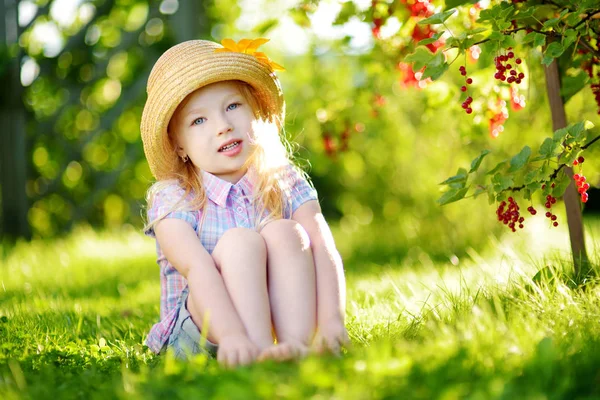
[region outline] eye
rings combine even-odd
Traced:
[[[201,117],[196,119],[192,122],[192,125],[199,125],[203,123],[207,119],[203,117]]]
[[[234,103],[230,104],[227,108],[227,111],[233,110],[239,107],[240,105],[241,107],[241,103]]]

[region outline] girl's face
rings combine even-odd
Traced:
[[[236,84],[228,81],[207,85],[190,94],[185,105],[176,111],[170,125],[176,141],[178,156],[183,157],[187,156],[196,168],[203,170],[231,183],[236,183],[246,172],[245,163],[252,152],[252,142],[254,138],[253,124],[256,119],[252,108],[241,94]]]

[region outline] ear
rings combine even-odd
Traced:
[[[187,157],[187,154],[183,148],[177,144],[176,145],[176,152],[179,158],[183,158]]]
[[[173,145],[174,145],[176,153],[179,158],[183,158],[187,155],[185,151],[181,145],[180,146],[179,141],[176,134],[172,134],[172,133],[169,128],[168,130],[167,128],[167,133],[168,135],[171,139]]]

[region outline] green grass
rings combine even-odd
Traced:
[[[399,398],[414,399],[600,399],[600,286],[590,286],[585,290],[572,290],[558,280],[533,284],[530,278],[545,264],[561,268],[566,252],[564,231],[533,227],[500,243],[492,241],[492,250],[483,255],[469,249],[469,256],[459,260],[450,254],[447,262],[435,262],[416,249],[401,263],[379,263],[348,256],[348,328],[353,344],[341,357],[311,357],[300,362],[259,364],[230,371],[200,356],[187,363],[178,362],[169,355],[157,357],[141,344],[159,312],[159,280],[152,241],[135,232],[99,233],[79,229],[67,238],[46,242],[23,243],[7,251],[0,263],[0,399],[83,398],[193,398],[244,399],[254,398],[369,399]],[[544,233],[545,245],[559,244],[557,252],[524,252],[534,237],[540,238],[537,228]],[[336,231],[345,255],[352,249],[352,239]]]

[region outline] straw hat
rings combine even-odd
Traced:
[[[186,41],[167,50],[158,60],[151,71],[147,85],[148,97],[144,107],[141,122],[141,133],[144,150],[151,172],[157,180],[168,178],[165,171],[161,171],[160,165],[171,165],[174,150],[167,147],[167,128],[170,120],[179,103],[188,95],[198,89],[209,84],[229,80],[239,80],[248,83],[255,89],[259,101],[268,109],[268,115],[262,116],[272,121],[277,120],[283,123],[285,111],[285,105],[280,84],[273,70],[283,68],[271,61],[262,53],[256,52],[256,48],[269,39],[258,39],[254,40],[244,39],[237,44],[229,39],[222,41],[225,47],[211,41],[199,40]]]

